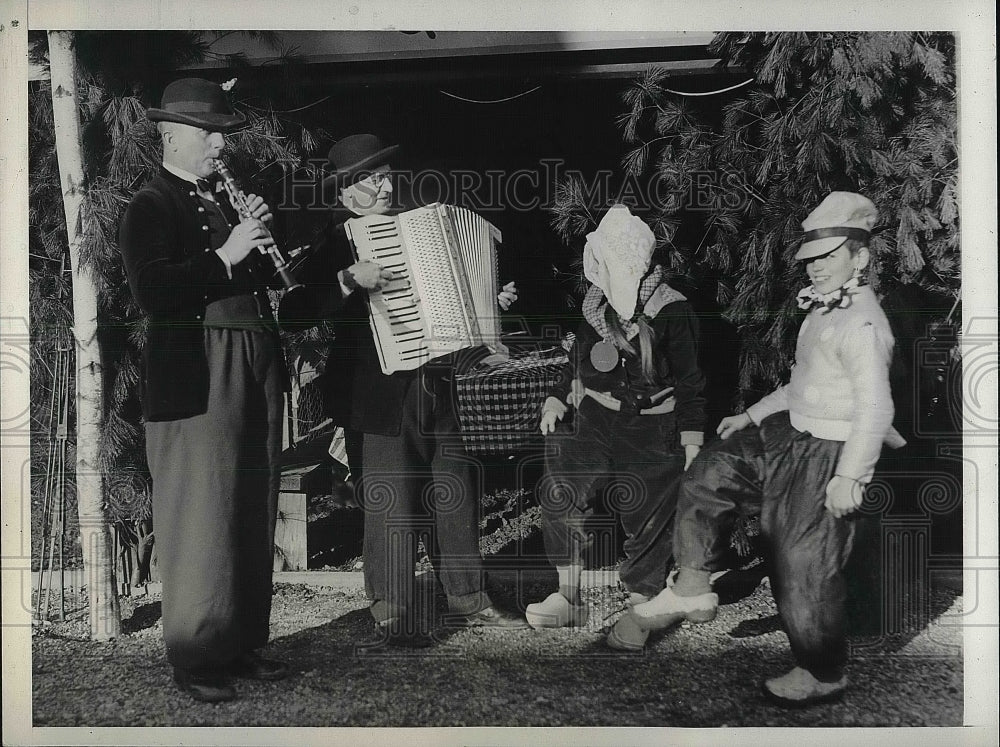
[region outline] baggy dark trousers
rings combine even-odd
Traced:
[[[365,515],[363,552],[366,590],[373,603],[371,611],[377,622],[405,614],[415,598],[414,571],[418,541],[425,536],[431,548],[436,546],[435,567],[453,613],[472,614],[492,605],[484,589],[484,574],[479,545],[479,498],[483,490],[481,473],[475,461],[464,454],[460,432],[446,382],[421,375],[408,389],[403,401],[401,429],[398,437],[363,433],[362,456],[363,473],[360,496]]]
[[[625,530],[624,557],[619,569],[620,579],[629,590],[652,596],[663,589],[671,551],[671,528],[675,510],[678,477],[683,474],[684,458],[678,444],[674,414],[650,415],[621,414],[587,398],[580,405],[573,425],[560,424],[556,433],[547,437],[546,472],[537,494],[543,515],[543,536],[549,561],[555,566],[580,565],[588,542],[585,523],[592,514],[598,490],[603,487],[610,488],[608,503]]]
[[[822,681],[838,680],[846,661],[845,614],[846,583],[842,574],[854,541],[855,521],[835,518],[825,507],[826,486],[833,476],[843,443],[816,438],[791,426],[787,411],[768,416],[758,427],[750,426],[704,448],[681,480],[673,542],[678,566],[711,571],[720,570],[719,562],[725,552],[729,529],[741,514],[761,516],[762,533],[770,550],[772,590],[797,663]]]
[[[282,358],[276,334],[256,331],[205,328],[205,345],[210,375],[208,411],[203,414],[179,420],[146,423],[147,455],[153,482],[152,504],[157,557],[162,580],[163,629],[168,661],[178,668],[193,669],[222,665],[241,654],[267,644],[269,635],[274,531],[276,519],[283,407]]]

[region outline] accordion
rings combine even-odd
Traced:
[[[480,216],[463,208],[436,203],[393,216],[371,215],[347,220],[346,229],[358,260],[374,262],[393,272],[394,278],[385,288],[368,292],[370,323],[383,372],[387,374],[414,369],[429,361],[465,348],[483,345],[503,354],[507,351],[500,343],[500,326],[497,309],[497,280],[496,247],[502,240],[499,230]]]

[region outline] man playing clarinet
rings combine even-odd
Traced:
[[[236,698],[232,677],[277,681],[288,674],[286,666],[256,653],[268,642],[272,584],[271,573],[278,484],[285,367],[275,323],[265,290],[272,273],[257,263],[262,254],[254,248],[273,243],[263,222],[271,218],[262,198],[248,195],[243,219],[208,184],[228,133],[245,121],[232,109],[220,85],[192,77],[173,82],[164,90],[161,107],[147,110],[163,138],[163,166],[129,203],[120,230],[120,244],[131,292],[148,319],[140,381],[148,460],[153,482],[153,514],[158,561],[162,579],[163,628],[167,654],[178,687],[198,700],[213,702]]]

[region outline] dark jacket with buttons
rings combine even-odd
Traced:
[[[133,297],[148,317],[140,386],[144,418],[148,421],[176,420],[204,413],[207,409],[209,378],[202,322],[208,303],[235,295],[256,294],[263,324],[274,326],[268,311],[266,291],[267,272],[254,253],[234,268],[232,280],[216,250],[229,236],[229,225],[237,219],[228,203],[219,201],[225,219],[208,213],[217,209],[203,201],[190,184],[162,168],[157,175],[136,194],[126,210],[119,232],[119,245]]]
[[[621,353],[619,362],[611,371],[603,372],[595,368],[590,357],[591,350],[602,338],[589,323],[583,322],[579,328],[560,381],[548,394],[566,402],[573,379],[579,379],[583,385],[595,391],[608,393],[622,403],[626,411],[633,412],[650,406],[649,396],[671,386],[676,402],[674,413],[682,443],[701,443],[705,420],[704,377],[699,366],[697,345],[698,333],[697,317],[687,301],[676,301],[663,307],[652,321],[654,374],[652,381],[644,380],[640,356]],[[634,345],[638,348],[638,338],[633,338]]]

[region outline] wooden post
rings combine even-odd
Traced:
[[[315,478],[311,478],[312,474],[320,469],[315,464],[286,470],[282,473],[278,501],[278,513],[275,530],[273,570],[277,572],[295,570],[306,570],[308,565],[307,528],[308,496]]]
[[[307,495],[303,492],[280,492],[278,499],[278,513],[275,530],[275,551],[273,565],[273,570],[277,572],[283,571],[306,570],[308,565],[307,540]]]
[[[99,465],[99,450],[103,401],[102,371],[97,331],[97,291],[90,272],[81,267],[80,247],[82,242],[80,219],[84,185],[76,78],[76,59],[72,48],[73,32],[51,31],[48,35],[54,125],[71,265],[76,366],[76,468],[77,502],[89,603],[90,632],[93,639],[104,640],[121,634],[120,612],[116,586],[111,536],[103,509],[104,487]]]

